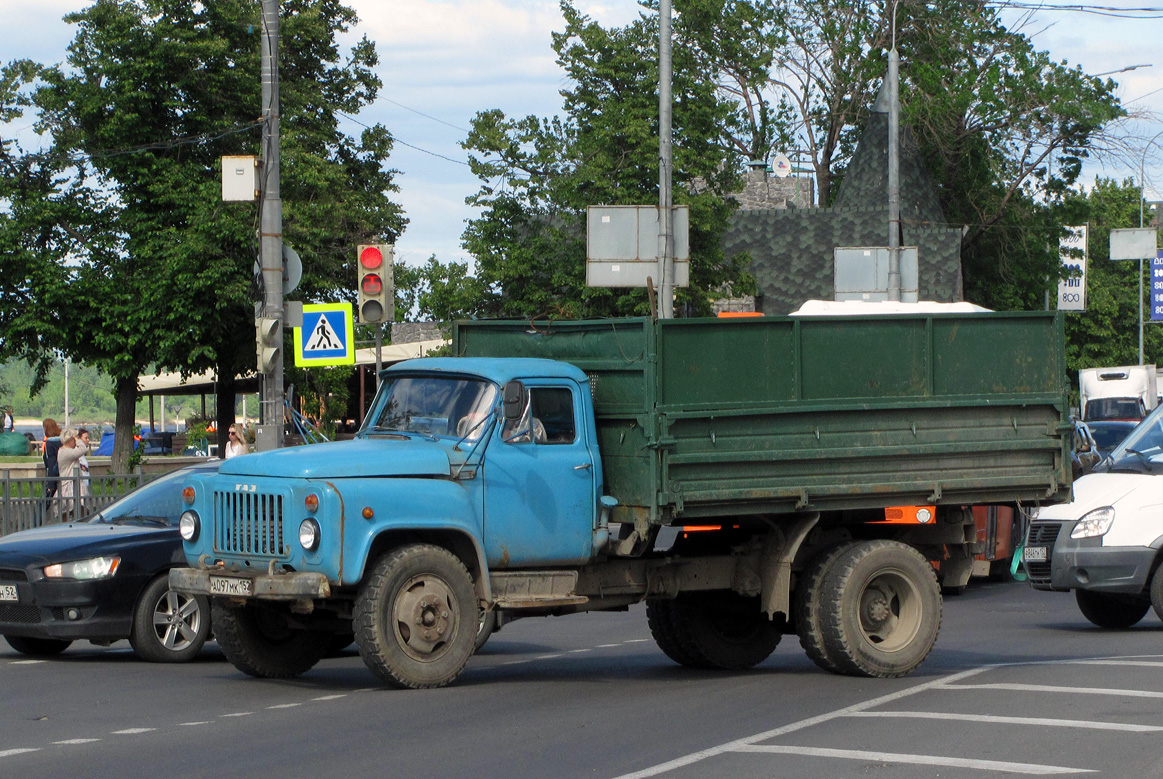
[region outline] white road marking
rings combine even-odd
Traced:
[[[267,706],[266,709],[285,709],[290,708],[297,707],[302,705],[301,701],[300,703],[289,703]]]
[[[605,644],[601,645],[599,645],[595,648],[601,649],[602,648],[613,648],[621,646],[621,644]]]
[[[347,696],[345,694],[335,694],[329,695],[316,697],[311,699],[313,701],[323,701],[339,699]]]
[[[235,713],[231,713],[220,715],[223,717],[242,717],[251,715],[254,712],[237,712]]]
[[[38,748],[17,748],[15,749],[11,749],[0,751],[0,758],[39,751],[41,750]]]
[[[548,654],[535,657],[534,660],[544,660],[560,658],[562,655],[560,652],[555,654]]]
[[[743,747],[827,722],[854,712],[862,711],[936,688],[941,688],[953,682],[968,678],[994,668],[990,666],[972,669],[947,676],[909,688],[834,711],[713,747],[695,752],[673,760],[615,778],[618,779],[642,779],[675,770],[724,753],[736,751]]]
[[[179,727],[192,726],[196,726],[212,724],[215,722],[211,720],[209,721],[199,721],[179,723]]]
[[[843,716],[850,717],[877,718],[907,718],[953,720],[997,724],[1012,724],[1134,732],[1154,732],[1163,731],[1163,726],[1156,726],[1079,720],[968,714],[941,712],[907,711],[874,711],[870,712],[855,712]]]
[[[75,745],[91,743],[99,741],[101,739],[91,738],[77,738],[75,739],[70,739],[51,742],[55,745]]]
[[[1086,769],[1047,765],[916,754],[774,745],[747,745],[731,750],[738,752],[803,755],[808,756],[909,764],[955,767],[987,771],[1042,775],[1076,773],[1094,773],[1094,769]]]
[[[1083,660],[1071,661],[1071,664],[1088,665],[1103,665],[1120,666],[1143,667],[1152,667],[1156,668],[1163,667],[1163,662],[1159,661],[1133,660],[1122,659],[1118,660]]]
[[[643,639],[638,639],[628,640],[622,643],[628,644],[633,643],[639,643],[648,642],[653,639]]]
[[[579,649],[569,650],[568,654],[574,654],[587,653],[593,651],[592,649]]]
[[[531,660],[516,660],[514,661],[510,661],[500,664],[504,666],[523,664],[529,663],[533,661]]]
[[[18,660],[10,662],[13,665],[24,665],[39,664],[47,662],[43,660]]]
[[[131,735],[155,731],[157,728],[130,728],[111,732],[115,735]]]
[[[992,683],[990,684],[951,684],[943,686],[943,689],[954,690],[1003,690],[1012,691],[1084,694],[1149,698],[1163,698],[1163,692],[1109,688],[1099,688],[1060,686],[1016,683]]]

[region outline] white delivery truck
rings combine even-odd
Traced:
[[[1140,621],[1151,608],[1163,619],[1163,476],[1163,407],[1156,407],[1094,471],[1075,481],[1073,502],[1038,508],[1029,527],[1023,554],[1024,567],[1033,587],[1040,590],[1074,591],[1080,611],[1090,622],[1105,628],[1126,628]]]
[[[1103,420],[1140,420],[1158,405],[1156,370],[1155,365],[1136,365],[1106,368],[1090,368],[1079,370],[1080,408],[1084,422]]]

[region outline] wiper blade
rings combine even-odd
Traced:
[[[132,515],[115,518],[111,521],[115,524],[129,524],[138,522],[163,526],[170,526],[170,522],[168,518],[159,516]]]

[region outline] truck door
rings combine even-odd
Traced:
[[[596,509],[594,459],[589,447],[577,387],[528,382],[530,401],[523,422],[497,426],[497,439],[490,444],[484,464],[484,533],[486,557],[490,566],[500,568],[534,565],[583,563],[590,558]]]

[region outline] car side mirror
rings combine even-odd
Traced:
[[[511,380],[503,388],[502,406],[504,419],[509,422],[515,422],[521,419],[527,404],[528,395],[525,385],[520,380]]]

